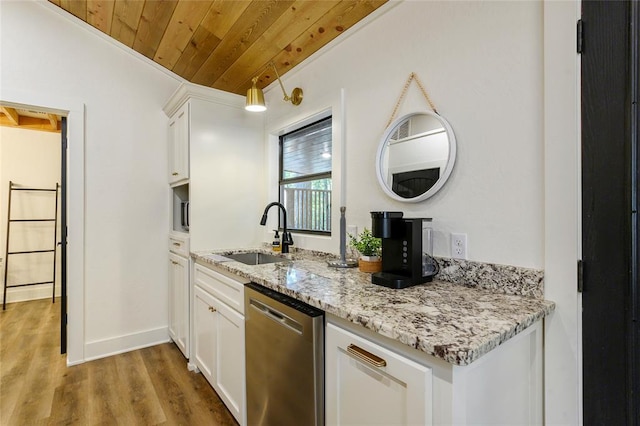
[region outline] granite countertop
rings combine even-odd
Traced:
[[[329,268],[326,263],[327,258],[317,254],[287,254],[288,262],[259,265],[248,265],[225,258],[223,255],[246,251],[269,252],[264,249],[222,250],[190,253],[194,259],[213,265],[357,324],[450,363],[458,365],[467,365],[551,313],[556,305],[552,302],[535,298],[497,293],[490,290],[435,280],[431,282],[400,290],[392,289],[372,284],[368,273],[359,272],[357,268],[347,269]]]

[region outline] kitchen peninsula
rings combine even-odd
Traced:
[[[347,269],[334,269],[326,266],[327,255],[299,250],[283,256],[283,262],[260,265],[248,265],[228,259],[225,255],[249,250],[201,251],[191,253],[197,268],[203,266],[225,274],[232,274],[243,282],[254,282],[323,310],[327,313],[327,342],[325,347],[327,424],[333,424],[345,415],[349,395],[340,388],[349,384],[340,382],[346,366],[340,358],[346,356],[346,350],[331,345],[340,340],[340,333],[372,348],[371,352],[383,357],[398,356],[408,363],[428,370],[417,399],[408,384],[400,386],[406,416],[415,415],[421,424],[455,423],[462,424],[480,420],[516,420],[532,424],[542,419],[542,319],[554,310],[555,304],[541,299],[508,294],[438,280],[402,290],[395,290],[371,284],[369,274]],[[361,391],[374,395],[377,389],[370,387]],[[372,412],[377,412],[374,404],[370,404]],[[412,403],[417,414],[410,412]]]

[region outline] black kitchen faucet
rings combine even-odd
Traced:
[[[287,231],[287,213],[285,207],[281,203],[277,202],[272,202],[266,206],[260,222],[262,226],[266,225],[267,217],[268,212],[270,208],[274,206],[278,206],[282,210],[283,214],[283,219],[284,223],[283,228],[283,236],[281,246],[282,246],[281,251],[283,253],[289,253],[289,246],[293,244],[291,233]]]

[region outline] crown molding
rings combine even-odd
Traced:
[[[189,99],[198,99],[223,105],[237,108],[244,109],[245,101],[245,97],[243,96],[196,84],[187,82],[183,82],[168,100],[162,109],[169,118]]]

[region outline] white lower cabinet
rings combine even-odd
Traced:
[[[189,260],[170,251],[169,256],[169,323],[168,328],[169,336],[183,353],[185,357],[189,358]]]
[[[360,326],[328,314],[325,340],[326,425],[466,425],[489,424],[512,425],[539,425],[543,423],[542,348],[542,320],[536,323],[467,366],[455,365],[414,349]]]
[[[431,425],[431,369],[401,356],[383,347],[332,324],[328,324],[326,328],[325,360],[326,364],[326,425]]]
[[[242,312],[233,308],[243,306],[244,282],[238,277],[237,281],[228,276],[196,263],[194,267],[194,284],[193,359],[197,367],[216,391],[227,407],[241,425],[246,424],[245,395],[245,369],[244,316]],[[222,299],[221,295],[225,295],[226,304]]]

